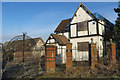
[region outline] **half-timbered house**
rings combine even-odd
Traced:
[[[106,43],[106,42],[111,36],[111,34],[110,34],[113,28],[114,24],[113,24],[108,20],[99,14],[97,13],[93,13],[86,8],[81,2],[77,9],[72,18],[63,20],[61,22],[55,30],[54,33],[56,34],[51,34],[47,40],[45,44],[46,45],[55,45],[58,47],[56,48],[61,48],[58,52],[57,50],[57,54],[61,55],[60,59],[62,63],[65,63],[66,57],[65,58],[66,53],[63,49],[63,48],[66,49],[66,43],[72,43],[72,54],[73,58],[72,59],[76,61],[87,60],[89,59],[89,43],[91,43],[91,40],[92,38],[97,45],[97,50],[99,58],[100,57],[104,55],[105,55]],[[56,58],[57,60],[57,57]]]

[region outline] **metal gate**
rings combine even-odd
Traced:
[[[41,47],[39,50],[36,46],[36,41],[24,33],[22,34],[24,35],[20,35],[13,38],[8,42],[6,42],[3,46],[3,67],[2,65],[3,70],[3,74],[2,78],[32,78],[36,76],[37,75],[38,77],[39,73],[43,72],[40,70],[42,70],[41,67],[41,57],[40,53],[43,48]]]

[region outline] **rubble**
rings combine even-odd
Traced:
[[[32,68],[34,67],[32,64],[31,68],[28,64],[29,70],[27,67],[26,72],[26,73],[23,74],[25,75],[17,74],[15,75],[15,73],[13,77],[16,77],[17,76],[19,79],[21,75],[22,78],[36,78],[34,79],[38,78],[36,79],[43,78],[119,78],[120,76],[120,71],[118,67],[118,63],[115,64],[110,62],[110,61],[106,56],[104,57],[99,59],[99,63],[97,65],[96,64],[94,68],[88,65],[81,65],[84,63],[80,64],[82,63],[73,66],[72,68],[67,69],[66,70],[65,65],[60,66],[56,66],[56,72],[51,74],[48,74],[44,72],[40,71],[38,73],[38,68],[37,70],[38,65],[36,68]],[[88,64],[90,63],[85,63]]]
[[[120,75],[120,71],[118,69],[118,64],[116,63],[117,64],[112,64],[109,59],[105,56],[106,57],[101,58],[98,64],[94,66],[96,67],[94,68],[89,67],[91,66],[82,66],[82,65],[78,67],[74,67],[67,71],[66,69],[65,73],[64,71],[65,77],[70,78],[75,78],[73,77],[82,78],[104,78],[102,77],[107,78],[118,78]]]

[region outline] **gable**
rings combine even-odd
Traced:
[[[81,2],[80,4],[73,16],[71,23],[71,24],[80,22],[89,20],[94,19],[98,19],[93,15],[95,14],[92,14]]]
[[[50,35],[45,44],[46,45],[48,43],[54,43],[56,42],[60,45],[66,45],[66,44],[71,42],[63,35],[52,34],[54,33],[50,34]],[[51,39],[53,39],[53,41],[51,42]],[[51,38],[52,37],[54,38]]]

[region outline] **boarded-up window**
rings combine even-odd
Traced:
[[[78,51],[88,51],[89,49],[89,42],[79,42],[77,43],[78,47]]]
[[[86,31],[87,29],[87,21],[82,22],[78,23],[78,31]]]

